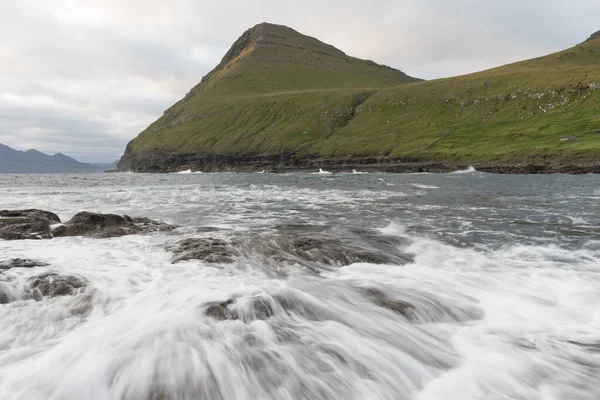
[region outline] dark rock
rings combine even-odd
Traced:
[[[204,313],[206,316],[211,317],[220,321],[231,319],[237,319],[237,316],[235,312],[229,309],[229,306],[234,303],[234,299],[229,299],[222,302],[218,302],[208,303]]]
[[[54,273],[46,273],[31,278],[27,281],[32,292],[33,298],[39,301],[45,296],[48,297],[52,297],[70,295],[74,295],[84,290],[87,285],[87,281],[80,277],[69,275],[61,275]]]
[[[34,209],[28,209],[24,210],[0,210],[0,239],[11,240],[36,239],[47,239],[51,237],[50,232],[50,225],[60,223],[60,219],[56,214],[46,211]]]
[[[4,218],[13,217],[23,217],[35,219],[40,220],[44,220],[52,224],[61,222],[59,217],[55,214],[51,212],[46,211],[37,209],[26,209],[22,210],[0,210],[0,217]]]
[[[316,273],[324,267],[330,266],[347,265],[355,262],[384,263],[404,264],[409,258],[397,249],[397,240],[391,240],[373,235],[355,239],[347,238],[343,240],[317,232],[309,237],[303,228],[299,236],[288,233],[281,235],[264,235],[248,238],[238,238],[230,241],[214,238],[193,238],[182,240],[175,246],[168,248],[175,253],[173,263],[188,260],[199,260],[211,263],[232,263],[235,256],[256,257],[263,257],[276,263],[298,264],[311,270]]]
[[[221,302],[208,303],[204,313],[205,315],[221,321],[226,320],[237,320],[239,319],[245,322],[250,322],[254,320],[265,320],[274,315],[274,308],[272,303],[266,298],[259,296],[251,298],[248,304],[248,309],[240,313],[230,307],[235,303],[235,299],[231,298],[225,301]]]
[[[233,262],[233,249],[231,245],[224,240],[212,238],[191,238],[180,241],[177,246],[172,249],[175,254],[173,259],[173,263],[188,260],[201,260],[210,263],[229,263]]]
[[[12,301],[16,300],[16,299],[7,283],[2,280],[0,280],[0,304],[6,304],[11,302]]]
[[[269,318],[274,315],[274,309],[273,304],[266,299],[261,297],[257,297],[252,300],[251,305],[251,309],[254,319],[265,320]]]
[[[273,239],[263,238],[263,243],[259,246],[264,249],[267,256],[273,257],[276,261],[289,262],[297,262],[301,264],[310,263],[316,263],[324,265],[347,265],[355,262],[386,263],[391,261],[391,257],[383,253],[373,251],[336,238],[328,237],[321,237],[289,236],[285,235]]]
[[[374,303],[379,306],[387,309],[401,315],[410,320],[415,318],[414,307],[410,304],[401,300],[393,299],[389,297],[382,291],[378,289],[374,288],[360,288],[360,291]]]
[[[257,320],[266,320],[276,315],[276,311],[281,316],[288,316],[295,315],[313,321],[337,320],[336,316],[328,310],[326,306],[307,302],[289,293],[277,293],[279,294],[269,295],[265,294],[253,296],[247,300],[234,297],[222,302],[212,302],[205,305],[204,315],[208,316],[220,321],[229,320],[239,320],[245,323],[250,323]]]
[[[96,238],[106,238],[137,234],[146,234],[163,230],[171,230],[175,228],[174,226],[151,220],[147,218],[132,218],[126,215],[122,216],[114,214],[103,214],[88,212],[80,212],[67,222],[55,228],[52,232],[53,237],[76,236],[82,236]]]
[[[31,268],[41,266],[47,266],[48,264],[43,262],[27,259],[16,258],[5,261],[0,262],[0,270],[7,270],[13,268]]]

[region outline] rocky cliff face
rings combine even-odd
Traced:
[[[171,173],[188,170],[206,172],[264,172],[279,173],[302,170],[315,171],[322,169],[332,172],[350,173],[356,171],[366,172],[411,173],[431,172],[436,173],[450,172],[474,167],[478,171],[495,173],[518,174],[543,174],[558,173],[577,174],[600,173],[600,162],[592,159],[576,160],[571,159],[508,161],[492,161],[468,163],[457,161],[447,161],[439,162],[415,159],[397,159],[385,156],[353,156],[329,158],[314,156],[301,156],[294,153],[225,155],[206,153],[184,154],[168,154],[158,151],[145,154],[141,157],[131,154],[123,158],[120,165],[121,170],[145,173]]]

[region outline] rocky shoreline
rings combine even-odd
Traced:
[[[189,170],[207,172],[257,172],[262,171],[274,173],[325,169],[332,172],[350,172],[357,170],[366,172],[411,173],[427,172],[442,173],[466,169],[470,167],[483,172],[506,174],[550,174],[554,173],[577,174],[600,173],[600,159],[585,159],[581,160],[565,159],[506,161],[465,162],[459,161],[433,161],[389,158],[384,156],[368,156],[329,158],[302,156],[293,153],[225,155],[209,153],[171,154],[160,151],[155,151],[137,155],[127,151],[119,162],[117,172],[160,173],[169,173]]]
[[[58,237],[79,236],[94,238],[108,238],[136,234],[147,234],[160,231],[167,231],[175,229],[175,226],[170,225],[144,218],[124,216],[113,214],[102,214],[84,211],[76,214],[68,221],[63,223],[57,215],[49,211],[34,209],[27,209],[23,210],[0,210],[0,239],[9,240],[44,239],[50,239]]]

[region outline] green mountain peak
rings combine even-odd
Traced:
[[[282,91],[350,87],[385,87],[395,84],[419,81],[398,70],[369,61],[347,56],[344,52],[315,38],[300,33],[289,27],[264,22],[248,29],[236,40],[217,66],[205,76],[197,86],[190,91],[192,95],[204,92],[219,95],[250,93],[262,93]]]

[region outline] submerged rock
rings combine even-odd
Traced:
[[[297,264],[307,268],[316,273],[325,267],[346,265],[357,262],[405,264],[408,258],[397,249],[397,243],[381,239],[373,240],[350,238],[341,239],[323,234],[316,234],[310,237],[305,234],[295,235],[287,233],[278,235],[263,235],[247,238],[236,238],[232,240],[227,240],[215,238],[191,238],[183,240],[168,249],[174,252],[173,263],[188,260],[199,260],[211,263],[232,263],[235,257],[242,257],[251,258],[256,257],[263,258],[267,265],[273,262],[277,264]]]
[[[295,315],[313,321],[336,320],[336,317],[327,307],[296,296],[292,293],[281,292],[273,294],[261,294],[248,297],[232,297],[225,301],[208,303],[204,305],[204,315],[220,321],[229,320],[240,320],[245,323],[250,323],[257,320],[267,320],[272,317],[277,316],[288,316]]]
[[[34,299],[40,302],[44,297],[71,296],[82,293],[89,283],[84,278],[72,275],[63,275],[52,272],[48,272],[29,278],[25,285],[20,284],[15,280],[0,273],[0,304],[10,303],[16,301]],[[91,309],[91,301],[89,305],[84,302],[81,304],[79,303],[74,306],[73,314],[81,315]]]
[[[315,271],[324,266],[337,266],[346,265],[357,262],[364,262],[380,264],[387,263],[405,263],[406,259],[392,246],[383,250],[356,241],[339,239],[334,237],[324,236],[280,235],[282,236],[266,236],[252,239],[244,245],[244,252],[250,252],[255,251],[278,262],[300,264]]]
[[[229,309],[229,306],[234,303],[234,299],[229,299],[222,302],[216,302],[208,303],[206,308],[204,312],[204,315],[208,316],[220,321],[231,319],[237,319],[237,315],[234,311]]]
[[[56,273],[46,273],[31,278],[28,280],[29,288],[30,288],[34,299],[39,301],[44,297],[52,297],[78,294],[84,290],[87,285],[87,281],[81,277],[70,275],[60,275]]]
[[[146,218],[133,218],[126,215],[106,214],[93,213],[84,211],[77,214],[70,220],[52,230],[52,236],[56,237],[71,236],[82,236],[94,238],[106,238],[137,234],[146,234],[163,230],[171,230],[176,227]]]
[[[175,247],[171,248],[175,254],[172,262],[175,263],[187,260],[199,260],[211,263],[229,263],[233,262],[233,248],[229,243],[221,239],[209,238],[191,238],[180,241]]]
[[[46,239],[51,238],[51,225],[56,224],[61,222],[59,218],[56,214],[47,211],[34,209],[28,209],[24,210],[0,210],[0,239],[11,240],[36,239]]]
[[[232,298],[222,302],[208,303],[204,313],[207,316],[220,321],[227,320],[241,320],[245,322],[250,322],[254,320],[265,320],[274,315],[274,305],[270,302],[268,298],[264,298],[260,296],[256,296],[250,299],[249,299],[243,311],[239,311],[232,307],[235,303],[236,299]]]
[[[415,319],[415,311],[414,306],[404,301],[396,299],[391,298],[386,294],[382,291],[378,289],[370,287],[371,288],[360,288],[360,291],[374,303],[379,306],[387,309],[401,315],[410,320]]]
[[[4,261],[0,261],[0,270],[6,270],[14,268],[31,268],[41,266],[47,266],[48,264],[44,262],[33,260],[28,259],[14,258],[16,259],[11,259]]]

